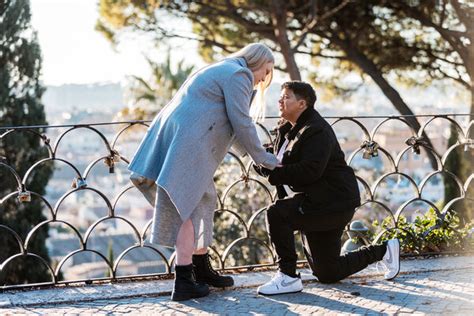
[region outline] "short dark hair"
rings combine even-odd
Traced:
[[[314,108],[314,105],[317,99],[317,97],[315,91],[310,84],[300,81],[289,81],[282,84],[281,89],[285,89],[286,88],[292,90],[298,100],[303,99],[306,101],[306,105],[310,108]]]

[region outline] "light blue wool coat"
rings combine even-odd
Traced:
[[[258,138],[256,129],[249,114],[249,108],[253,87],[253,73],[247,68],[244,58],[229,58],[206,67],[193,74],[182,86],[171,101],[163,108],[153,121],[129,165],[130,172],[150,180],[133,181],[155,207],[150,242],[170,246],[175,246],[177,233],[183,221],[191,218],[194,226],[196,247],[206,247],[212,242],[213,214],[217,202],[213,179],[214,173],[233,143],[237,143],[239,148],[247,152],[256,164],[261,164],[271,169],[277,165],[278,161],[275,156],[265,151]],[[156,194],[154,201],[149,197]],[[146,185],[140,188],[139,183]],[[155,182],[150,186],[151,181]]]

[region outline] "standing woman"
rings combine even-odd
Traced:
[[[248,153],[256,165],[261,165],[273,170],[279,162],[274,155],[266,152],[260,142],[252,119],[262,115],[265,106],[264,93],[272,80],[274,60],[271,50],[263,44],[255,43],[247,46],[225,59],[202,69],[189,77],[173,98],[154,119],[129,166],[132,175],[131,180],[155,208],[151,232],[151,243],[176,247],[175,278],[172,299],[176,301],[206,296],[209,292],[209,286],[224,287],[233,285],[233,279],[228,276],[221,276],[211,267],[207,250],[212,241],[213,229],[213,219],[217,198],[213,180],[213,175],[232,144],[236,145],[240,151]],[[252,92],[256,88],[257,94],[250,107]]]

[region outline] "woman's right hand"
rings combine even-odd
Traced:
[[[270,153],[266,153],[267,155],[265,160],[261,165],[268,169],[272,170],[276,167],[281,164],[280,162],[275,155]]]

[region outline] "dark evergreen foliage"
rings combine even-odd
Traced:
[[[30,24],[30,2],[23,0],[0,1],[0,126],[46,125],[45,112],[40,98],[44,90],[39,81],[41,69],[41,54],[35,33]],[[4,200],[0,205],[0,265],[11,256],[22,253],[15,237],[2,226],[6,226],[17,232],[23,245],[29,232],[38,224],[46,219],[42,213],[44,205],[41,199],[34,194],[44,195],[46,186],[52,174],[52,163],[36,169],[29,177],[23,189],[32,193],[30,202],[19,202],[17,193],[22,189],[10,169],[0,163],[0,201]],[[8,262],[3,268],[0,278],[0,285],[43,282],[52,280],[47,268],[36,255],[49,262],[45,241],[48,235],[47,226],[44,226],[33,235],[26,250],[29,255],[21,255]],[[6,134],[7,130],[3,129],[0,133],[0,152],[1,162],[13,168],[21,179],[30,167],[38,160],[48,157],[48,153],[39,134],[23,130]]]

